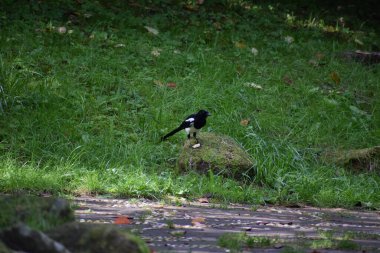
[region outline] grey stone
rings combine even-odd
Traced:
[[[19,223],[15,225],[2,231],[0,235],[0,239],[11,249],[15,250],[19,250],[27,252],[46,253],[71,253],[62,244],[52,239],[42,232],[37,230],[34,230],[22,223]]]
[[[131,253],[147,253],[151,251],[142,240],[135,236],[113,225],[99,224],[90,224],[71,222],[73,223],[68,223],[56,228],[48,233],[51,238],[58,240],[73,252],[80,253],[122,253],[126,252]]]

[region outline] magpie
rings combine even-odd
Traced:
[[[167,139],[167,138],[184,129],[186,131],[188,139],[190,139],[192,134],[198,144],[199,142],[196,136],[199,131],[202,127],[206,125],[206,118],[211,115],[208,111],[204,110],[200,110],[198,113],[192,114],[187,117],[180,125],[180,126],[175,129],[167,134],[160,139],[163,141]]]

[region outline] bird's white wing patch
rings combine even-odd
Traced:
[[[194,118],[190,118],[185,120],[186,122],[190,122],[190,123],[194,122]]]

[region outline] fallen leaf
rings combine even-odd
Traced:
[[[313,59],[311,59],[311,61],[310,59],[308,63],[313,66],[316,67],[319,65],[317,61]]]
[[[330,74],[330,78],[336,83],[334,84],[338,84],[336,85],[340,84],[341,81],[339,76],[337,72],[333,71],[335,72],[333,72]]]
[[[251,51],[254,56],[258,55],[258,50],[255,48],[251,48]]]
[[[246,44],[245,44],[241,42],[235,42],[234,44],[236,48],[238,48],[242,49],[247,47]]]
[[[200,203],[209,203],[209,202],[208,198],[199,198],[198,201]]]
[[[120,216],[118,217],[114,220],[114,224],[122,225],[131,224],[132,222],[131,220],[133,219],[127,216]]]
[[[66,27],[58,27],[57,32],[58,30],[58,33],[62,34],[66,33],[67,30]]]
[[[197,227],[202,226],[203,226],[205,222],[205,218],[201,217],[196,217],[194,218],[193,218],[191,222],[193,226],[199,226]]]
[[[125,47],[125,44],[120,43],[118,44],[117,44],[113,47],[118,48]]]
[[[249,124],[250,120],[248,119],[244,119],[240,121],[240,125],[245,126],[247,126]]]
[[[193,144],[192,148],[195,149],[199,148],[201,146],[200,143],[198,143],[194,145]]]
[[[222,28],[221,23],[217,22],[214,22],[213,25],[217,30],[221,30]]]
[[[161,49],[155,48],[151,51],[151,54],[156,57],[159,57],[161,52]]]
[[[261,90],[262,88],[262,86],[252,82],[250,83],[248,83],[244,84],[248,87],[251,87],[252,88]]]
[[[184,236],[187,232],[184,230],[179,230],[177,231],[173,231],[169,233],[173,236]]]
[[[359,45],[363,46],[364,44],[362,41],[356,38],[355,38],[354,42],[358,44]]]
[[[172,82],[170,82],[166,84],[167,87],[172,88],[176,88],[177,84],[176,86],[176,83]]]
[[[288,76],[286,74],[283,78],[283,81],[288,85],[292,85],[293,84],[293,80]]]
[[[318,52],[318,54],[317,52],[315,56],[317,60],[321,60],[326,56],[322,53]]]
[[[290,36],[286,36],[284,39],[286,43],[287,42],[289,44],[293,43],[294,42],[294,38]]]
[[[144,26],[145,29],[150,33],[154,35],[158,35],[159,33],[160,32],[156,29],[148,26]]]

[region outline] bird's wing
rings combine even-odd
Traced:
[[[181,123],[180,128],[184,129],[187,128],[191,127],[194,123],[194,118],[187,118],[186,120]]]

